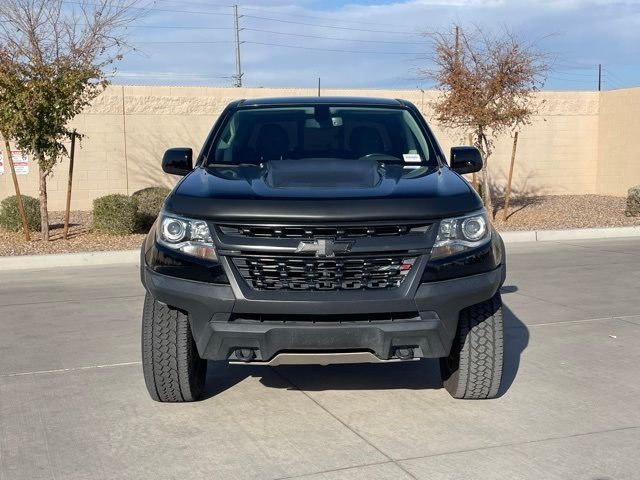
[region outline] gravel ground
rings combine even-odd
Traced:
[[[554,196],[528,197],[510,202],[508,220],[503,222],[503,212],[500,204],[493,223],[499,231],[526,230],[570,229],[581,228],[630,226],[640,225],[640,217],[625,217],[626,197],[621,197],[594,195],[558,195]]]
[[[511,202],[507,222],[502,221],[503,214],[499,203],[494,223],[499,231],[560,229],[640,225],[640,217],[625,217],[626,198],[620,197],[589,195],[571,195],[569,196],[545,196],[516,199]],[[68,241],[62,238],[64,212],[50,212],[51,234],[51,241],[47,243],[41,241],[38,233],[32,232],[32,242],[25,242],[22,233],[7,232],[0,230],[0,256],[82,252],[138,249],[144,237],[143,234],[116,236],[91,233],[91,212],[71,211],[69,237]]]
[[[62,238],[64,223],[64,212],[50,212],[50,242],[41,241],[39,232],[31,232],[31,242],[25,242],[23,233],[7,232],[0,229],[0,256],[69,253],[95,251],[128,250],[140,248],[144,234],[138,234],[119,236],[91,233],[90,229],[91,221],[91,213],[82,211],[72,211],[70,215],[70,224],[68,240]]]

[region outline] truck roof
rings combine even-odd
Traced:
[[[292,105],[317,105],[330,104],[334,105],[338,104],[343,105],[392,106],[405,106],[404,102],[398,99],[374,97],[336,96],[289,96],[285,97],[274,97],[246,99],[239,102],[237,106],[269,106]]]

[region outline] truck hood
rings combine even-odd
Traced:
[[[444,167],[439,171],[434,167],[391,164],[383,165],[379,162],[360,160],[308,159],[304,160],[277,160],[262,166],[253,166],[196,168],[179,183],[165,203],[165,209],[182,215],[219,221],[293,222],[346,222],[368,220],[420,220],[455,216],[482,208],[482,201],[459,175]]]

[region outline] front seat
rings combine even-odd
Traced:
[[[284,158],[289,152],[289,137],[285,129],[281,126],[277,124],[266,124],[261,127],[256,142],[256,149],[260,160],[271,160]]]
[[[349,147],[357,159],[368,154],[377,153],[384,153],[384,142],[378,130],[372,127],[360,126],[353,129],[349,138]]]

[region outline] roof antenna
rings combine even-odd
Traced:
[[[321,80],[319,76],[318,78],[318,97],[322,96],[321,95]]]

